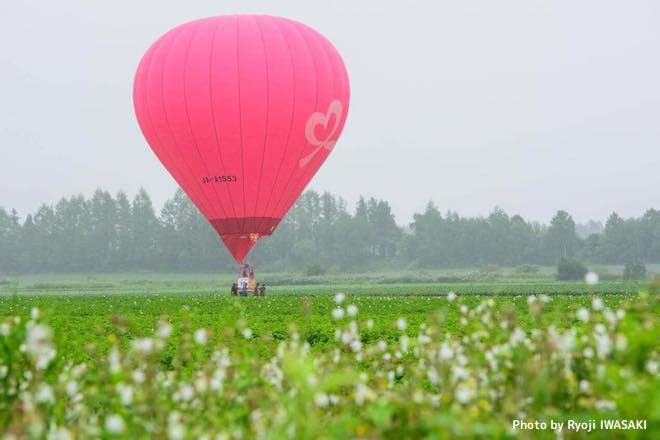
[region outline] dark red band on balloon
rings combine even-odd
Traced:
[[[212,219],[209,220],[213,227],[220,235],[241,234],[248,234],[271,235],[279,223],[281,219],[269,217],[246,217],[242,218],[234,218]]]

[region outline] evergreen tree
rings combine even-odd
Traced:
[[[115,206],[116,210],[115,219],[115,238],[112,249],[112,267],[116,270],[124,270],[129,268],[133,257],[132,253],[133,247],[132,215],[130,202],[125,192],[119,191],[115,198]]]
[[[131,208],[131,215],[132,245],[131,259],[136,268],[149,269],[158,267],[159,259],[157,243],[156,238],[159,234],[159,223],[154,211],[151,199],[144,189],[140,188],[133,200]]]
[[[579,239],[576,233],[576,226],[574,220],[566,211],[560,210],[555,214],[545,235],[544,240],[544,251],[545,261],[549,263],[555,262],[562,257],[571,257],[575,256],[578,247]]]
[[[8,272],[14,272],[19,270],[19,264],[16,257],[19,252],[19,248],[18,237],[20,233],[20,226],[17,217],[14,211],[11,216],[4,208],[0,208],[0,275],[3,271]]]
[[[603,231],[601,243],[599,247],[599,254],[602,262],[610,264],[615,264],[623,261],[622,253],[627,251],[625,244],[628,238],[626,235],[624,220],[614,211],[609,217],[606,223]]]
[[[90,209],[90,224],[88,261],[93,267],[100,268],[104,270],[110,268],[112,263],[115,251],[117,247],[117,209],[115,201],[109,193],[101,190],[97,190],[89,203]]]
[[[58,249],[55,245],[57,239],[58,229],[58,225],[55,213],[52,207],[43,204],[37,211],[33,217],[34,237],[35,241],[33,254],[29,265],[33,267],[38,267],[40,271],[46,271],[50,272],[59,270],[59,260],[61,257],[61,249]],[[23,248],[28,250],[28,247]]]
[[[413,218],[413,222],[410,226],[413,236],[409,243],[409,247],[407,251],[409,258],[421,267],[429,268],[436,267],[441,267],[447,265],[442,233],[444,221],[440,212],[433,202],[429,202],[426,207],[425,211],[421,214],[414,214]]]

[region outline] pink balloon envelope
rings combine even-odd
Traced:
[[[134,83],[134,106],[140,128],[155,154],[215,229],[237,261],[242,261],[259,238],[272,232],[333,149],[345,123],[349,102],[349,80],[343,61],[335,48],[326,38],[306,25],[284,18],[259,15],[235,15],[206,18],[186,23],[167,32],[149,48],[139,64]]]

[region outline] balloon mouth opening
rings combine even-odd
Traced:
[[[260,237],[259,234],[253,233],[245,235],[239,235],[235,234],[229,235],[222,235],[220,236],[225,245],[234,258],[238,263],[242,263]]]
[[[257,242],[263,236],[267,236],[272,234],[281,219],[272,217],[248,217],[244,218],[235,218],[213,219],[209,220],[211,224],[219,235],[227,248],[237,262],[242,263],[245,258]]]

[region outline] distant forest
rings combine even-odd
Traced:
[[[452,211],[443,212],[431,202],[423,212],[415,214],[411,225],[397,225],[388,201],[361,198],[352,210],[342,199],[331,194],[308,191],[302,195],[271,237],[263,237],[248,258],[262,270],[302,272],[311,267],[327,270],[351,271],[420,268],[445,268],[487,265],[510,266],[525,264],[554,265],[561,256],[571,256],[592,263],[620,264],[632,261],[660,263],[660,210],[651,209],[639,218],[624,219],[615,213],[611,214],[603,227],[597,223],[577,226],[568,212],[558,211],[547,225],[527,221],[518,215],[510,215],[497,207],[486,217],[463,217]],[[147,192],[141,189],[131,201],[123,191],[113,196],[108,191],[98,190],[89,200],[80,195],[62,199],[53,206],[44,204],[34,213],[21,218],[15,210],[0,209],[0,273],[57,272],[166,271],[234,271],[235,265],[214,231],[180,189],[157,213]]]

